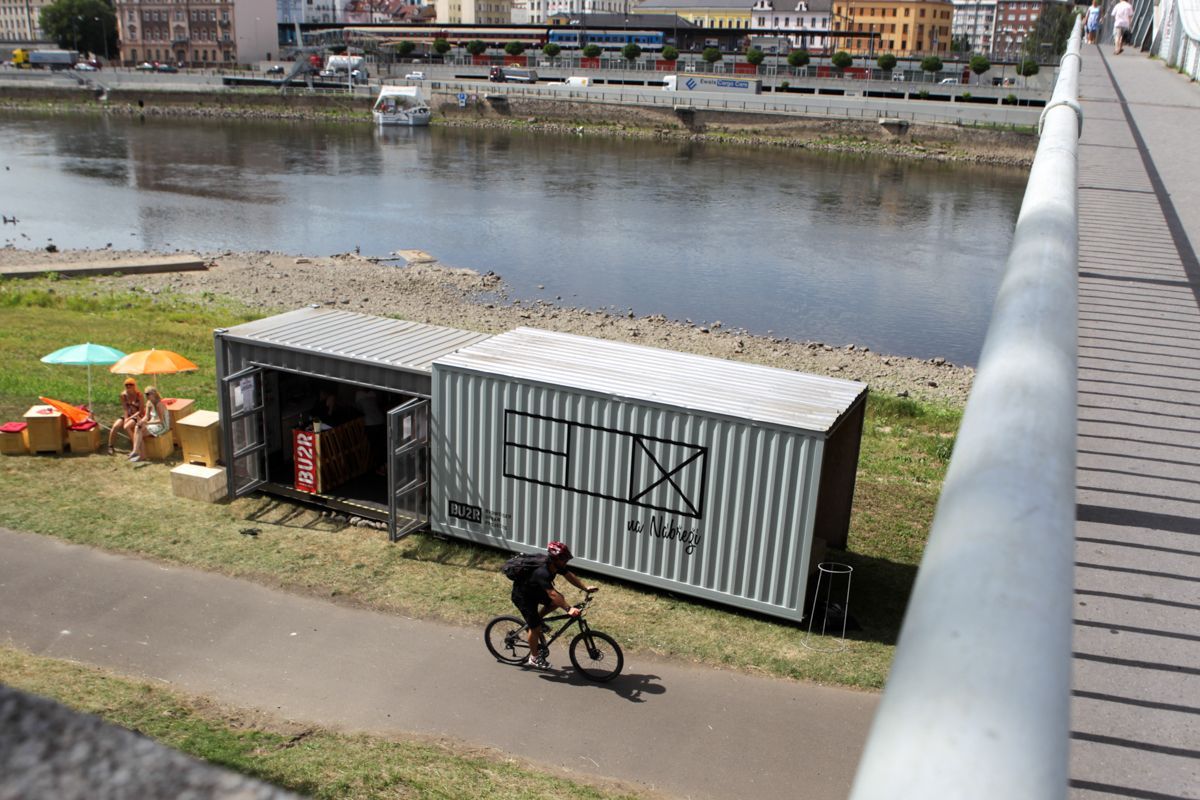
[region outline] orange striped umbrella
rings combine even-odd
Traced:
[[[183,356],[169,350],[149,349],[128,354],[115,363],[110,368],[110,372],[118,374],[150,375],[167,374],[197,370],[198,366]]]

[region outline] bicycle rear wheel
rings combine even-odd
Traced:
[[[486,647],[496,659],[511,664],[517,664],[525,660],[529,653],[526,627],[523,620],[514,616],[499,616],[490,621],[485,629],[484,636]]]
[[[621,648],[611,636],[600,632],[588,630],[576,635],[570,645],[569,652],[571,661],[575,668],[587,679],[598,682],[605,682],[614,678],[621,672],[623,665],[623,654]]]

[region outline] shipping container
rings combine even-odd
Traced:
[[[392,539],[423,529],[513,551],[538,552],[553,538],[569,542],[582,569],[796,621],[803,618],[808,577],[825,547],[845,548],[867,389],[862,383],[527,328],[493,336],[313,306],[215,332],[221,427],[231,497],[263,491],[388,523]]]
[[[537,552],[554,538],[568,542],[580,568],[797,621],[803,618],[807,578],[824,546],[845,548],[867,387],[861,383],[522,327],[435,359],[433,370],[431,527],[438,532],[510,550]]]
[[[428,415],[433,360],[460,347],[486,339],[489,335],[312,306],[214,332],[222,436],[231,498],[259,490],[322,506],[332,510],[387,522],[393,539],[427,526],[429,454],[428,449]]]

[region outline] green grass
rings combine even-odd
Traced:
[[[342,526],[310,510],[266,496],[215,506],[173,498],[166,464],[129,465],[123,458],[89,457],[10,457],[0,459],[0,525],[238,576],[293,590],[467,626],[480,626],[494,614],[508,612],[508,582],[498,571],[505,554],[466,543],[419,535],[391,545],[380,531]],[[883,684],[958,425],[960,412],[903,399],[872,396],[868,404],[848,552],[830,555],[855,567],[850,609],[862,629],[851,633],[846,651],[820,652],[803,647],[803,628],[600,577],[603,590],[592,615],[595,626],[614,635],[632,654],[649,653],[780,676],[871,689]],[[87,281],[0,283],[0,357],[7,366],[0,376],[0,416],[15,420],[43,393],[80,403],[86,390],[85,368],[42,365],[37,358],[65,344],[89,340],[130,350],[155,345],[177,350],[200,364],[200,372],[167,378],[167,394],[197,398],[199,408],[215,408],[211,329],[263,315],[215,297],[103,293]],[[119,379],[101,368],[96,392],[101,410],[115,416]],[[248,526],[261,530],[256,538],[239,533]]]
[[[341,734],[317,728],[304,728],[214,704],[151,684],[70,662],[39,657],[8,647],[0,647],[0,681],[12,687],[57,701],[69,707],[145,735],[165,745],[204,760],[314,798],[360,799],[473,797],[518,800],[537,798],[633,798],[639,796],[616,788],[560,778],[490,751],[473,750],[420,739]]]

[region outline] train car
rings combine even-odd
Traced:
[[[364,47],[368,42],[380,46],[395,45],[406,41],[411,42],[424,50],[431,48],[434,42],[441,39],[456,47],[464,47],[472,41],[482,41],[491,48],[502,49],[511,41],[520,42],[528,50],[539,49],[547,43],[547,28],[540,26],[471,26],[406,25],[402,26],[378,26],[345,28],[346,39]]]
[[[556,27],[549,30],[548,42],[559,45],[564,50],[576,50],[594,44],[606,51],[619,51],[629,44],[637,44],[643,51],[652,52],[662,50],[664,43],[664,32],[655,30],[585,29]]]

